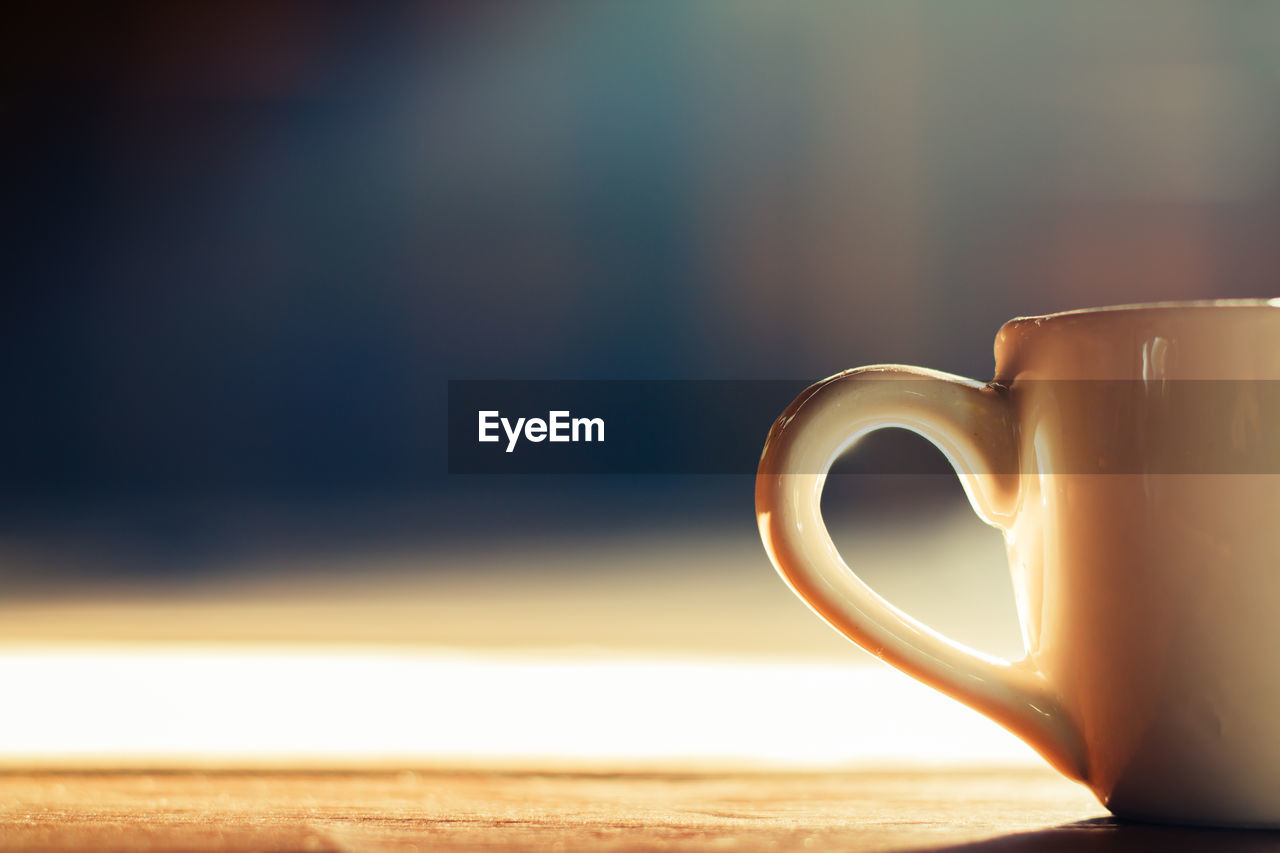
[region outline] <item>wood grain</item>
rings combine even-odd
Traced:
[[[1280,848],[1280,835],[1157,827],[1114,821],[1083,789],[1045,770],[1014,771],[566,773],[464,771],[334,772],[11,772],[0,774],[0,845],[11,850],[117,850],[480,851],[522,849],[577,851],[684,850],[967,850],[972,851],[1166,849],[1267,850]]]

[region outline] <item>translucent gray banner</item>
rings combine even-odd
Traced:
[[[448,469],[451,474],[756,474],[765,440],[776,419],[810,383],[804,380],[719,381],[561,381],[470,380],[448,382]],[[931,400],[938,395],[977,393],[997,404],[962,416],[954,428],[988,433],[985,440],[1005,442],[1014,451],[992,454],[993,473],[1099,474],[1280,474],[1280,382],[1267,380],[1029,381],[977,391],[934,381],[883,380],[885,393],[954,409],[954,402]],[[936,474],[948,470],[940,458],[915,442],[885,442],[877,437],[874,456],[862,457],[856,444],[845,454],[856,459],[855,474]],[[860,397],[843,401],[852,424]],[[875,395],[874,379],[862,379],[867,399]],[[997,424],[980,423],[976,418],[991,419],[993,410],[1000,417]]]

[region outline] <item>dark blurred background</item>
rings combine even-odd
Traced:
[[[1266,2],[963,2],[775,3],[716,0],[703,3],[47,3],[9,11],[3,31],[3,308],[0,312],[0,525],[6,568],[68,566],[125,573],[200,573],[245,550],[395,541],[485,543],[534,532],[553,541],[589,530],[653,530],[726,522],[752,534],[751,477],[450,477],[444,472],[447,379],[726,378],[810,381],[865,362],[909,362],[988,379],[994,331],[1011,316],[1134,301],[1276,295],[1280,259],[1280,5]],[[851,478],[836,491],[889,512],[960,494],[950,477]],[[877,438],[862,454],[935,454],[921,441]]]

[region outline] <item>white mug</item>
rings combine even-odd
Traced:
[[[780,574],[811,609],[844,635],[892,665],[973,707],[1020,736],[1063,773],[1086,784],[1117,815],[1155,821],[1280,828],[1280,405],[1280,300],[1230,300],[1092,309],[1010,321],[997,334],[995,379],[985,384],[919,368],[887,365],[849,370],[808,388],[776,421],[764,448],[756,485],[757,510],[763,542]],[[879,597],[845,565],[826,530],[819,503],[830,465],[862,435],[883,427],[905,427],[931,440],[953,464],[979,517],[1004,531],[1026,652],[1016,663],[999,660],[950,641]]]

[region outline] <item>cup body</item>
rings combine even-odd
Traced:
[[[1213,824],[1280,826],[1280,464],[1280,306],[1262,301],[1105,309],[1012,321],[998,334],[996,382],[1008,389],[1019,436],[1019,502],[1005,533],[1027,655],[1058,694],[1083,743],[1085,781],[1114,813],[1128,817]]]

